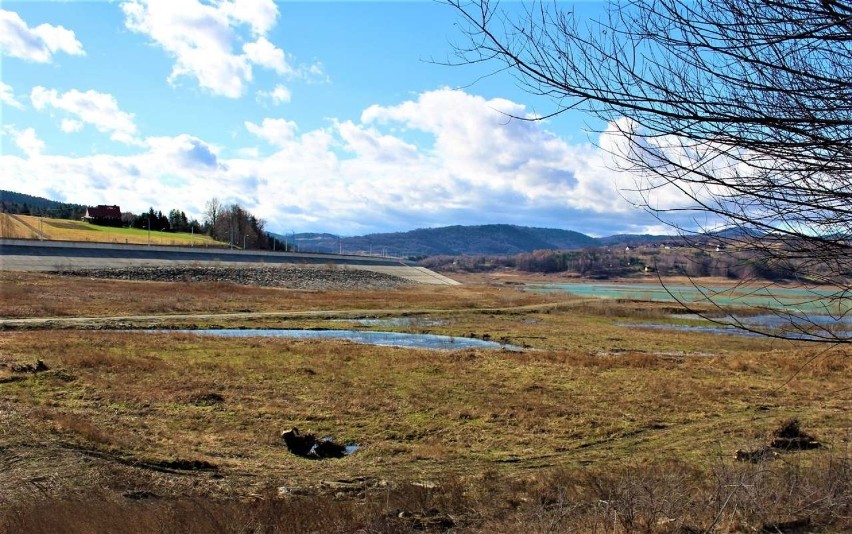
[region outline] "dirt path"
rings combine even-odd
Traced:
[[[557,303],[548,303],[502,308],[460,309],[374,309],[287,311],[277,312],[242,312],[136,315],[93,317],[54,317],[32,318],[8,318],[0,319],[0,330],[68,328],[123,328],[135,323],[159,323],[225,320],[268,319],[272,318],[287,319],[309,318],[318,319],[358,318],[365,317],[387,317],[435,315],[458,315],[472,313],[503,313],[551,309],[565,304]]]

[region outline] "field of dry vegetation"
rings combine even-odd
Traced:
[[[722,335],[672,332],[621,326],[622,322],[670,321],[671,305],[536,295],[479,277],[460,287],[412,287],[383,291],[316,292],[200,283],[123,282],[0,272],[0,496],[0,532],[636,532],[842,532],[852,530],[850,349]],[[485,338],[527,347],[523,351],[402,349],[331,341],[205,337],[188,333],[127,331],[136,328],[201,328],[214,326],[243,328],[362,328]],[[289,453],[279,435],[291,427],[361,447],[343,459],[312,460]],[[811,450],[771,448],[774,433],[793,418],[820,446]],[[397,326],[354,326],[339,319],[409,317]],[[758,453],[749,461],[736,461],[736,450]],[[43,318],[44,322],[12,323],[22,318]]]
[[[227,245],[216,241],[205,235],[177,232],[150,232],[141,229],[101,226],[77,220],[59,219],[16,214],[0,213],[0,237],[14,239],[45,239],[55,241],[70,241],[123,244],[150,244],[154,245],[222,247]]]

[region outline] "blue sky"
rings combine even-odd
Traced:
[[[0,43],[2,47],[0,188],[81,204],[119,204],[124,211],[178,208],[199,219],[209,198],[239,203],[264,220],[271,232],[325,231],[347,235],[461,224],[507,223],[572,229],[595,235],[663,230],[654,219],[631,206],[618,191],[632,185],[632,178],[611,170],[606,156],[587,133],[586,116],[569,114],[543,122],[509,120],[507,116],[548,112],[551,104],[523,93],[508,75],[480,77],[491,70],[480,66],[450,67],[434,63],[452,56],[452,42],[463,42],[453,9],[438,2],[274,2],[270,0],[118,0],[110,2],[38,2],[6,0],[0,8]],[[584,2],[578,9],[594,13],[601,4]]]

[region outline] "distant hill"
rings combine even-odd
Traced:
[[[308,252],[382,254],[401,257],[454,256],[473,255],[507,256],[539,250],[574,250],[599,246],[616,247],[658,244],[679,244],[683,242],[681,238],[674,236],[624,235],[596,238],[574,231],[550,228],[529,227],[505,224],[490,224],[471,226],[459,225],[435,228],[418,229],[406,232],[368,234],[363,236],[339,237],[329,233],[269,234],[289,246],[296,245],[299,251]],[[17,214],[42,215],[58,218],[79,219],[85,211],[86,206],[61,202],[0,189],[0,211]]]
[[[638,245],[678,240],[675,236],[638,236],[628,235],[605,238],[594,238],[578,232],[560,229],[528,227],[504,224],[490,224],[473,226],[453,226],[413,230],[406,232],[368,234],[364,236],[344,237],[340,238],[330,234],[306,233],[287,236],[277,235],[278,239],[292,244],[294,236],[299,250],[304,251],[335,253],[342,251],[348,253],[383,254],[406,257],[420,257],[442,255],[456,256],[463,255],[511,255],[538,250],[572,250],[600,246]]]

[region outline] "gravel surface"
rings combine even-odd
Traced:
[[[92,278],[127,280],[205,282],[228,282],[238,284],[308,290],[362,289],[366,290],[389,289],[412,284],[407,280],[399,277],[367,270],[353,269],[335,269],[312,267],[144,267],[68,270],[54,271],[55,274]]]

